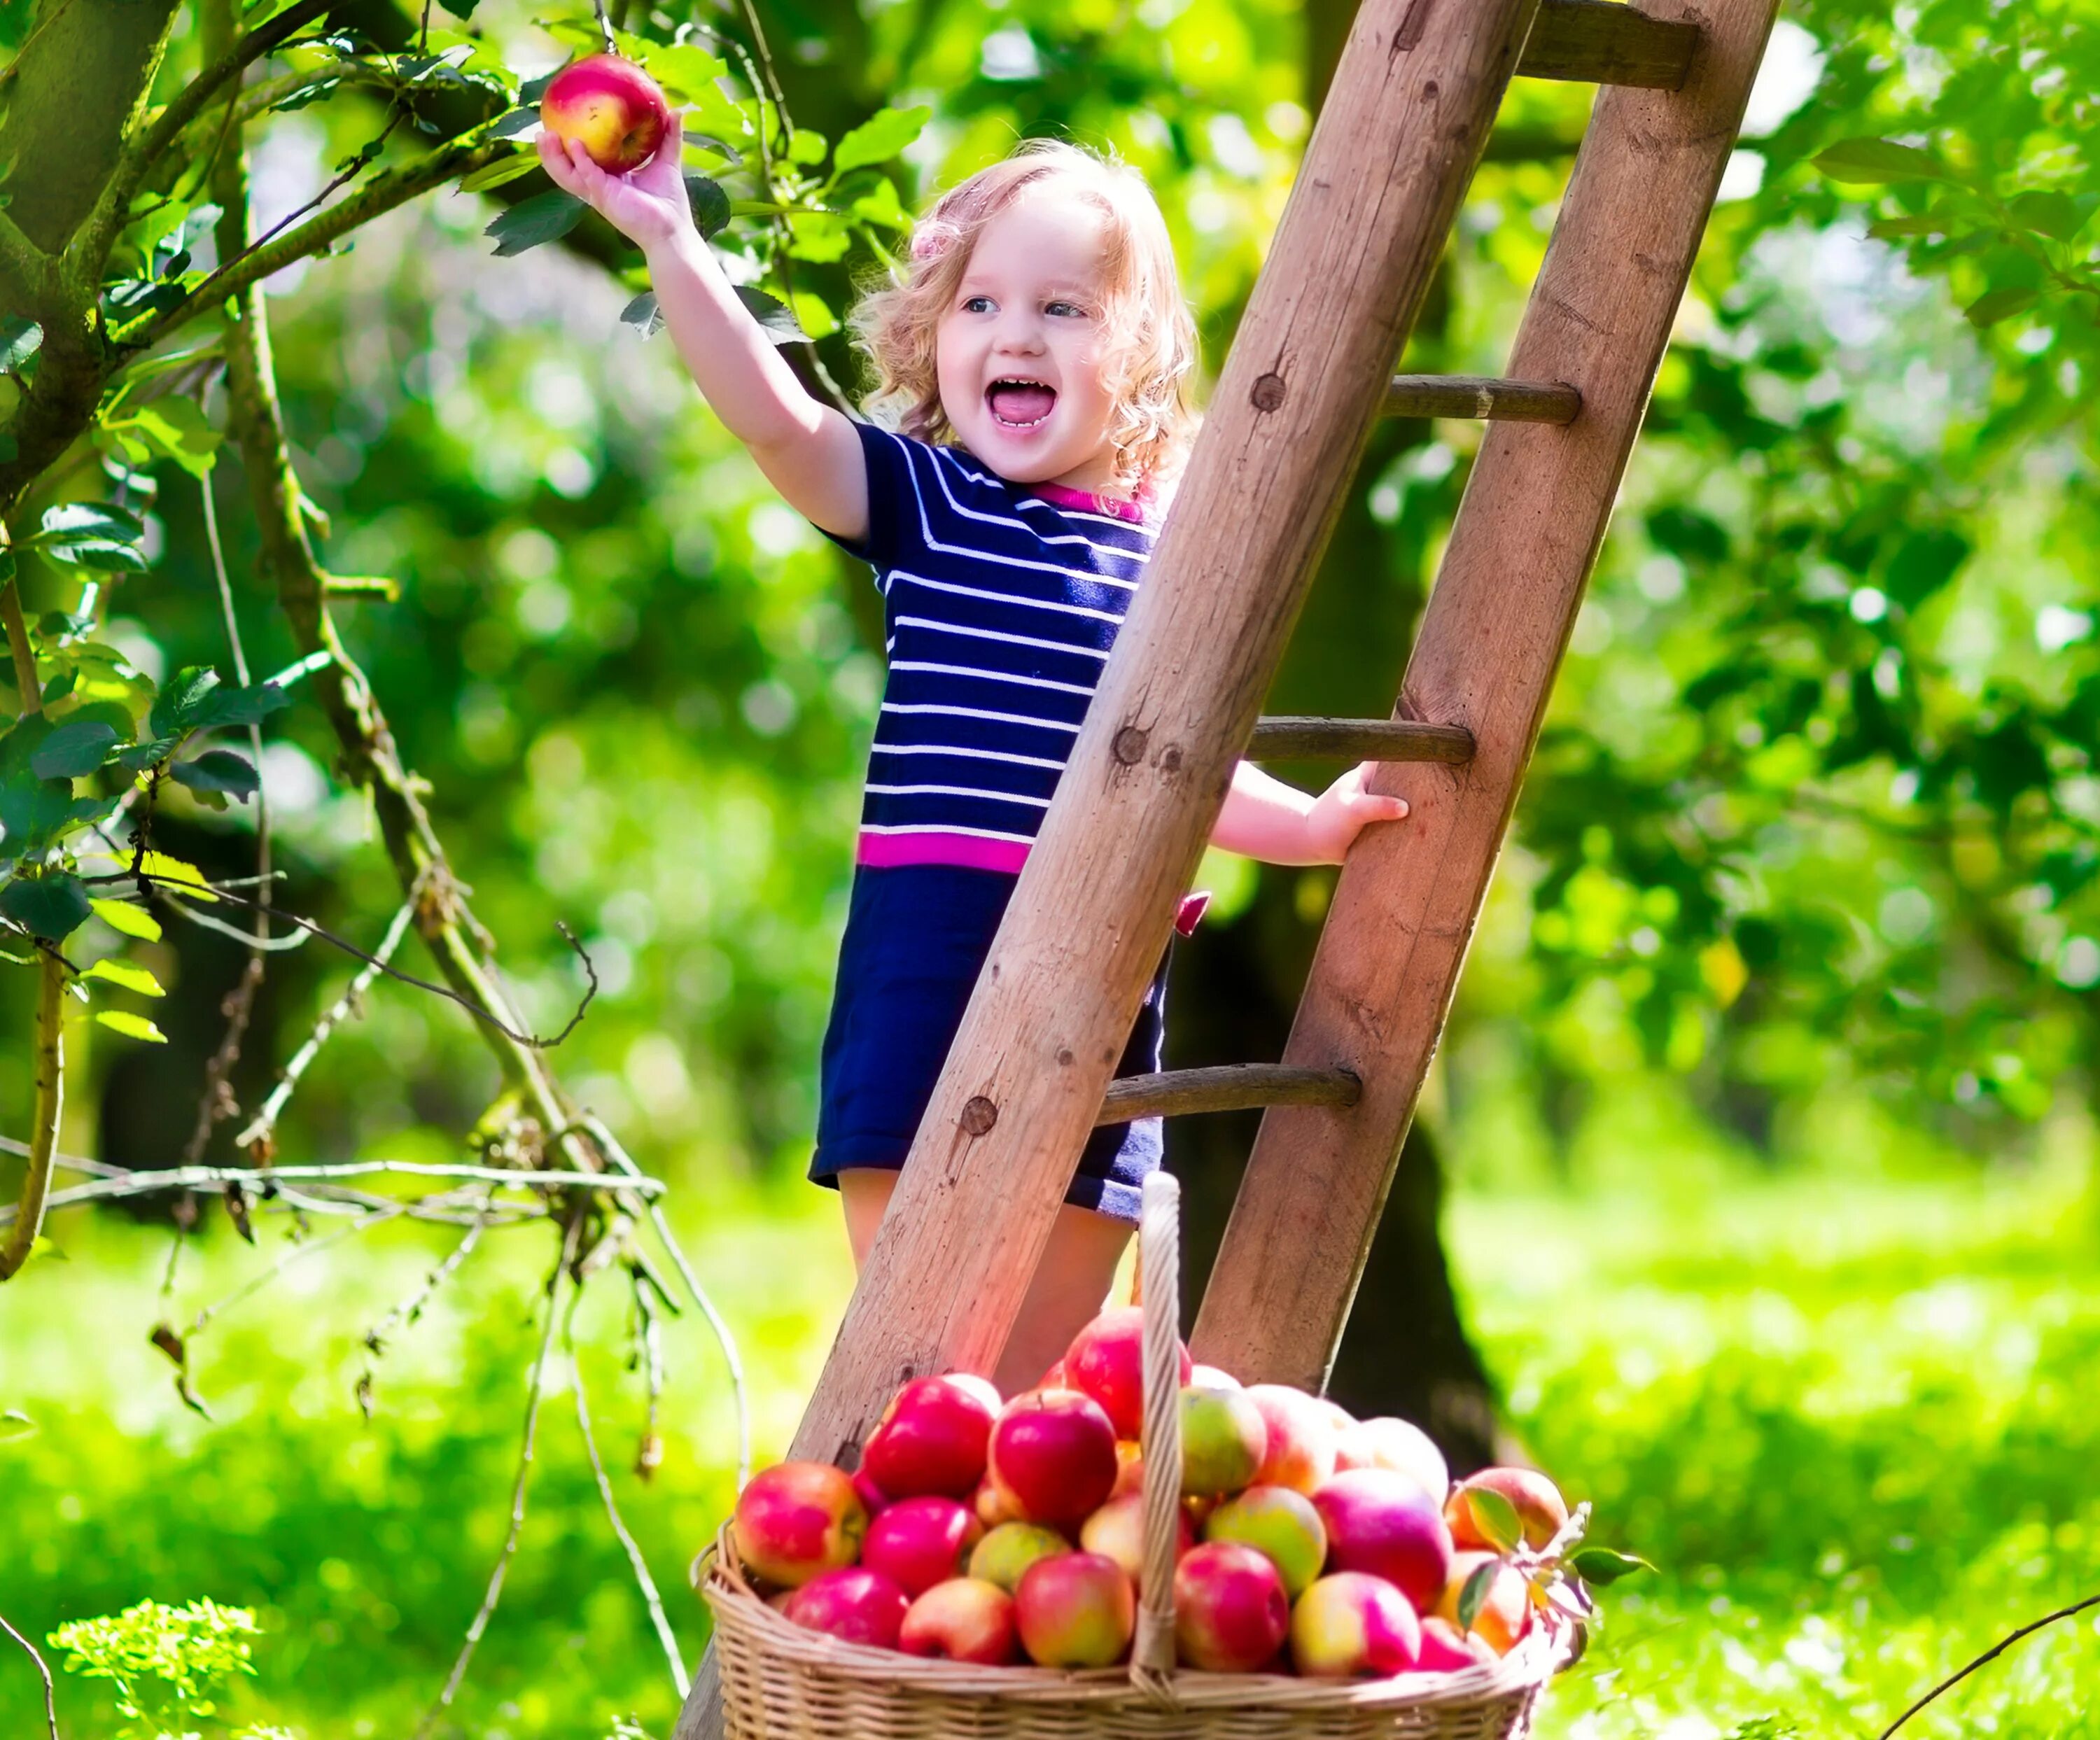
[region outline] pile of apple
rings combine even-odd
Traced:
[[[761,1472],[739,1498],[732,1532],[743,1569],[792,1623],[855,1643],[967,1663],[1099,1669],[1125,1659],[1133,1639],[1142,1564],[1140,1311],[1109,1309],[1088,1326],[1037,1388],[1004,1402],[987,1380],[964,1374],[919,1378],[902,1386],[867,1444],[859,1473],[794,1461]],[[1181,1353],[1182,1517],[1173,1593],[1179,1663],[1199,1670],[1352,1678],[1460,1670],[1507,1653],[1566,1592],[1555,1555],[1571,1534],[1566,1504],[1550,1480],[1529,1469],[1489,1469],[1453,1487],[1440,1452],[1422,1432],[1397,1418],[1357,1421],[1336,1405],[1286,1385],[1241,1385],[1218,1369],[1193,1367]]]

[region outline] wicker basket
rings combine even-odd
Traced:
[[[729,1740],[1524,1740],[1549,1681],[1571,1656],[1571,1636],[1536,1626],[1507,1658],[1460,1672],[1355,1682],[1174,1671],[1172,1575],[1180,1463],[1176,1353],[1179,1188],[1171,1176],[1156,1173],[1145,1187],[1140,1244],[1145,1323],[1145,1459],[1148,1557],[1136,1641],[1129,1667],[1074,1673],[1022,1667],[981,1667],[851,1645],[791,1623],[751,1588],[725,1527],[704,1585],[712,1612]]]

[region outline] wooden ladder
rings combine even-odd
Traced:
[[[1251,1380],[1324,1385],[1569,635],[1778,5],[1771,0],[1364,0],[1165,528],[995,944],[791,1453],[849,1465],[890,1394],[911,1375],[996,1363],[1092,1126],[1149,1113],[1268,1107],[1193,1334],[1195,1355]],[[1341,873],[1295,1024],[1281,1063],[1110,1078],[1241,755],[1379,760],[1377,787],[1408,796],[1410,819],[1365,835]],[[1373,421],[1382,413],[1489,420],[1390,720],[1256,718]],[[1512,74],[1603,84],[1504,380],[1392,377]],[[694,1683],[677,1740],[721,1732],[712,1659]]]

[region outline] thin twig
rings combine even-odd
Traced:
[[[406,1205],[389,1205],[386,1208],[371,1210],[359,1219],[322,1237],[301,1241],[268,1269],[213,1303],[200,1308],[191,1324],[189,1333],[193,1336],[201,1332],[219,1313],[267,1288],[288,1269],[326,1249],[375,1227],[399,1218],[406,1209]]]
[[[571,1336],[565,1332],[577,1422],[611,1530],[626,1553],[682,1702],[690,1691],[690,1680],[660,1593],[637,1543],[624,1522],[603,1464],[591,1424],[581,1367]]]
[[[1921,1697],[1883,1731],[1878,1740],[1887,1740],[1914,1716],[1951,1688],[2032,1633],[2100,1604],[2100,1593],[2056,1610],[2014,1631]]]
[[[477,1216],[452,1250],[426,1275],[416,1293],[395,1306],[367,1332],[363,1339],[368,1357],[355,1390],[360,1411],[369,1419],[373,1411],[373,1378],[377,1359],[385,1354],[388,1337],[399,1327],[413,1327],[432,1298],[473,1253],[491,1221],[487,1213]]]
[[[340,996],[320,1017],[311,1033],[295,1052],[257,1114],[234,1138],[236,1146],[244,1151],[271,1139],[276,1125],[298,1084],[334,1030],[351,1012],[399,947],[414,915],[426,878],[418,880],[384,932],[375,953],[374,961],[364,966]]]
[[[748,1403],[741,1359],[733,1333],[696,1277],[658,1204],[651,1200],[646,1209],[657,1235],[696,1305],[707,1320],[723,1355],[732,1387],[737,1439],[737,1465],[735,1490],[740,1491],[749,1478],[751,1457]],[[587,1112],[580,1120],[582,1127],[627,1180],[638,1187],[650,1181],[602,1121]]]
[[[60,1740],[55,1707],[53,1681],[48,1667],[40,1653],[26,1636],[15,1628],[3,1615],[0,1615],[0,1628],[29,1656],[42,1676],[46,1725],[50,1740]]]
[[[568,925],[558,920],[555,927],[584,967],[589,984],[582,998],[562,1029],[547,1038],[513,1029],[495,1015],[453,989],[399,971],[307,917],[280,910],[278,918],[377,969],[387,977],[454,1002],[517,1043],[536,1050],[550,1050],[562,1044],[580,1022],[599,989],[595,966]],[[97,886],[123,882],[198,899],[216,897],[251,911],[263,904],[231,892],[229,884],[168,877],[144,870],[141,864],[118,872],[82,879]]]
[[[648,1178],[622,1178],[597,1172],[512,1170],[460,1164],[376,1160],[327,1165],[278,1166],[265,1171],[239,1167],[186,1166],[101,1178],[50,1194],[48,1207],[55,1209],[87,1201],[117,1200],[169,1191],[212,1195],[231,1183],[267,1191],[274,1182],[330,1182],[359,1176],[395,1174],[450,1178],[510,1188],[554,1188],[658,1195],[668,1188],[661,1180]],[[0,1149],[22,1152],[29,1145],[0,1138]],[[0,1225],[12,1220],[17,1211],[13,1206],[0,1206]]]
[[[569,1265],[574,1256],[582,1221],[580,1212],[572,1212],[565,1229],[560,1254],[545,1284],[547,1320],[530,1374],[523,1443],[513,1491],[510,1526],[481,1604],[468,1628],[461,1650],[435,1704],[428,1710],[417,1732],[417,1740],[426,1740],[442,1713],[449,1707],[499,1602],[505,1579],[522,1533],[547,1364],[560,1316],[559,1294]]]

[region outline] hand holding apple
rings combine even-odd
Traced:
[[[647,161],[627,174],[613,174],[597,163],[580,139],[565,139],[544,126],[536,146],[541,164],[557,186],[589,205],[646,253],[683,234],[698,237],[682,174],[682,121],[673,112],[665,121],[661,140]]]

